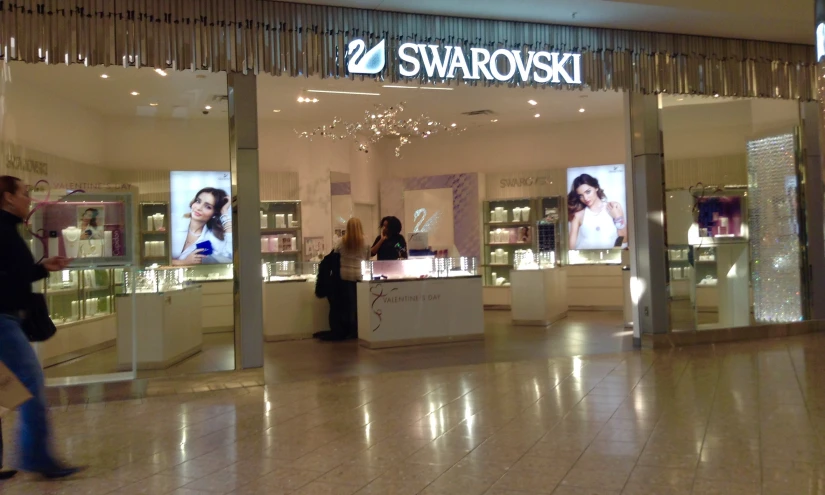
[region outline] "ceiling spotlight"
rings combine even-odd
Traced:
[[[580,113],[584,113],[585,111],[585,109],[584,108],[580,108],[579,111]]]
[[[534,115],[535,118],[539,118],[540,117],[540,113],[539,115],[538,113]]]
[[[139,94],[140,93],[136,91],[132,91],[130,94],[133,96],[138,96]]]
[[[677,101],[682,101],[685,99],[683,98],[678,98]]]
[[[491,122],[494,123],[498,122],[498,119],[491,119]]]
[[[433,125],[433,122],[431,121],[426,125],[430,126]]]
[[[457,125],[456,123],[452,123],[451,126],[451,127],[455,128]]]
[[[720,97],[719,96],[719,95],[718,93],[714,93],[713,97],[716,98]]]
[[[319,100],[316,98],[312,99],[312,101],[313,103],[317,103]]]
[[[168,75],[167,74],[163,69],[157,68],[156,67],[155,72],[158,74],[164,77]]]
[[[299,103],[303,103],[305,101],[303,97],[298,97],[297,100]]]
[[[279,109],[274,109],[273,112],[275,113],[279,113],[282,111]]]
[[[536,106],[537,104],[538,103],[534,100],[529,100],[528,103],[533,106]]]
[[[158,103],[154,102],[149,103],[149,105],[153,107],[159,106],[158,105]]]
[[[210,110],[213,108],[209,105],[207,105],[203,108],[205,108],[205,110]]]
[[[102,74],[99,76],[103,79],[107,79],[110,77],[106,74]]]

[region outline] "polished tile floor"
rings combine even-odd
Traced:
[[[632,335],[622,325],[622,315],[618,312],[571,312],[569,317],[548,328],[512,325],[510,311],[485,311],[485,340],[439,345],[411,347],[376,351],[360,347],[355,341],[327,343],[310,340],[265,343],[264,349],[268,383],[312,379],[320,377],[346,376],[461,364],[473,364],[492,361],[508,361],[538,358],[614,352],[632,349]],[[138,378],[173,377],[196,373],[225,371],[234,369],[234,333],[204,334],[203,351],[165,370],[139,371]],[[113,373],[117,372],[117,355],[115,346],[45,369],[47,378],[56,378]]]
[[[651,351],[629,351],[573,357],[535,351],[508,362],[490,350],[487,361],[444,363],[438,367],[325,377],[196,393],[171,395],[119,402],[87,403],[56,407],[52,412],[60,454],[91,467],[80,479],[46,483],[25,475],[0,485],[2,494],[269,494],[578,495],[625,494],[825,495],[825,335],[816,334],[779,340]],[[8,440],[12,420],[3,418]]]

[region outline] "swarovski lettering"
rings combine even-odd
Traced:
[[[551,184],[553,183],[548,177],[538,177],[513,178],[505,179],[500,179],[500,188],[503,188],[541,186]]]
[[[470,56],[467,58],[461,46],[446,46],[441,49],[440,45],[405,43],[398,48],[398,56],[401,61],[399,72],[403,77],[417,77],[423,69],[426,75],[431,78],[456,78],[460,69],[462,79],[473,80],[483,79],[504,82],[511,80],[517,75],[522,82],[581,84],[581,54],[538,51],[527,51],[526,58],[520,50],[497,49],[491,54],[488,50],[481,48],[470,48]]]

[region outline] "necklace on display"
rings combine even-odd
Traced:
[[[63,233],[65,240],[70,242],[74,242],[78,241],[81,235],[81,230],[75,227],[68,227],[70,228],[63,229]]]

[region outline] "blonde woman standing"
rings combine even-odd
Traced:
[[[357,314],[357,301],[356,282],[362,279],[362,262],[369,259],[370,251],[367,245],[361,221],[357,218],[350,218],[346,225],[346,232],[334,249],[340,256],[340,287],[330,299],[331,311],[335,315],[331,319],[331,331],[329,337],[324,340],[343,340],[357,337],[358,333]]]

